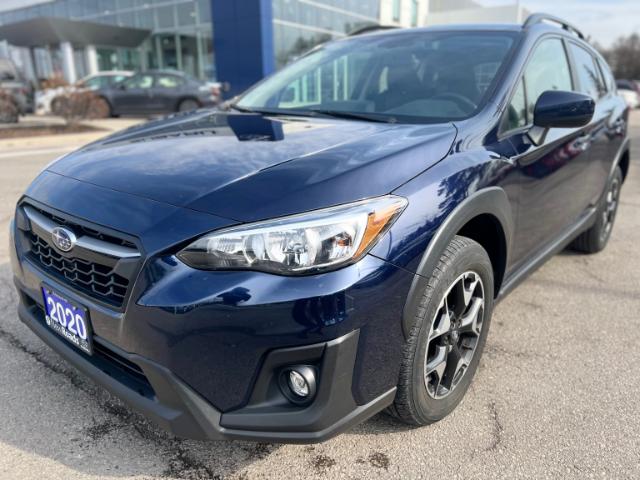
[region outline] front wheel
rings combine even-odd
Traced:
[[[425,425],[438,421],[454,410],[465,394],[475,373],[486,341],[493,305],[493,268],[487,253],[476,241],[457,235],[444,251],[424,291],[417,293],[422,296],[414,314],[414,322],[405,347],[396,397],[390,412],[404,422],[415,425]]]

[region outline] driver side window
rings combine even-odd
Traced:
[[[569,65],[563,42],[558,38],[550,38],[542,41],[535,49],[525,69],[524,75],[514,93],[510,104],[502,121],[502,131],[505,132],[530,125],[533,121],[535,104],[542,93],[550,90],[573,91],[573,84]]]
[[[535,104],[542,93],[550,90],[569,91],[573,90],[572,80],[567,57],[563,42],[558,38],[553,38],[542,41],[536,48],[526,68],[524,77],[526,90],[528,120],[532,123]]]

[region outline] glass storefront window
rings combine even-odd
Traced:
[[[325,0],[321,2],[303,3],[298,0],[272,0],[274,23],[274,40],[276,63],[279,69],[314,46],[329,40],[343,36],[354,30],[370,24],[378,23],[380,16],[380,0]]]
[[[141,69],[140,52],[136,49],[130,49],[124,48],[120,50],[120,64],[122,69],[127,70],[137,70]]]
[[[397,22],[398,21],[400,20],[401,10],[401,0],[393,0],[392,9],[393,20]]]
[[[98,62],[98,67],[100,71],[117,70],[118,68],[118,51],[114,48],[97,48],[96,50]]]
[[[159,35],[159,39],[160,53],[162,60],[162,64],[159,68],[172,69],[179,69],[178,60],[178,53],[176,49],[176,36],[172,34],[163,34]]]
[[[195,77],[199,77],[200,73],[197,37],[189,35],[179,35],[180,44],[181,66],[181,70]]]
[[[177,18],[177,24],[180,26],[190,26],[196,24],[197,20],[196,7],[195,3],[188,3],[176,6]]]
[[[175,28],[175,23],[174,6],[165,6],[163,7],[159,7],[156,9],[157,21],[157,27],[160,29]]]
[[[206,79],[213,80],[217,78],[215,69],[214,56],[214,48],[211,30],[206,31],[202,31],[199,33],[200,49],[200,57],[202,60],[201,70],[199,76]]]
[[[198,22],[201,24],[208,23],[212,23],[211,4],[211,0],[199,0],[195,3],[197,3],[198,17]]]
[[[138,70],[150,68],[162,68],[181,69],[190,74],[202,78],[213,78],[215,71],[213,57],[211,0],[51,0],[47,3],[7,11],[0,14],[0,23],[11,23],[44,15],[61,17],[105,24],[145,29],[151,31],[152,35],[137,48],[125,49],[107,45],[96,45],[98,53],[98,66],[99,70],[126,69]],[[43,71],[38,74],[44,77],[49,76],[54,68],[51,64],[51,56],[48,51],[42,50],[48,60],[36,60],[36,67]],[[84,55],[79,51],[75,55],[76,71],[80,77],[86,70]],[[79,50],[83,50],[85,46],[78,46]]]
[[[76,77],[79,79],[87,75],[88,74],[86,62],[86,57],[84,49],[80,48],[80,49],[75,48],[73,52],[75,71],[76,69]]]
[[[412,0],[411,9],[411,25],[414,27],[418,25],[418,21],[419,7],[418,0]]]

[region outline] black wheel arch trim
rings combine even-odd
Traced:
[[[420,300],[419,292],[425,288],[438,262],[443,251],[463,226],[476,217],[487,214],[496,218],[503,230],[506,250],[505,254],[508,258],[514,226],[514,219],[510,202],[505,191],[499,187],[489,187],[473,193],[455,207],[440,226],[432,238],[420,262],[406,300],[402,316],[402,327],[405,338],[409,338],[414,319]]]
[[[608,180],[611,180],[614,174],[616,167],[620,165],[622,159],[625,154],[630,154],[630,138],[627,136],[619,148],[615,158],[613,162],[609,173]],[[604,193],[602,194],[606,194],[606,187]],[[623,184],[625,179],[623,178]]]

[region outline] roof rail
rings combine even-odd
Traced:
[[[583,33],[579,29],[558,17],[549,14],[541,13],[536,13],[530,15],[523,24],[523,28],[525,29],[533,25],[545,22],[555,23],[561,26],[565,30],[572,32],[577,35],[580,39],[584,40],[586,39]]]
[[[354,30],[348,33],[348,36],[354,36],[375,31],[380,30],[387,30],[399,28],[400,27],[390,25],[371,24],[373,25],[368,25]]]

